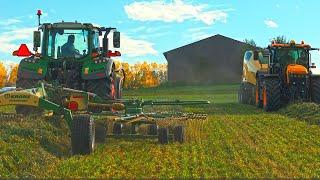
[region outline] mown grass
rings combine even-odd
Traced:
[[[212,104],[205,106],[195,106],[168,108],[209,114],[208,121],[190,122],[187,129],[187,134],[191,140],[184,144],[173,143],[168,145],[160,145],[151,140],[144,141],[120,140],[109,139],[106,144],[100,144],[92,155],[84,156],[70,156],[70,143],[68,137],[68,132],[64,124],[43,119],[31,118],[21,121],[0,122],[0,177],[84,177],[105,178],[109,177],[128,178],[168,178],[172,177],[197,178],[239,177],[264,178],[280,177],[287,178],[320,178],[320,128],[317,124],[320,106],[308,103],[291,105],[277,112],[271,113],[266,113],[252,106],[242,105],[237,104],[237,98],[236,93],[237,85],[203,86],[202,87],[190,86],[133,90],[125,92],[127,97],[141,97],[145,99],[183,99],[190,100],[197,99],[210,100]],[[160,110],[154,106],[153,110]],[[194,125],[194,129],[190,130]]]

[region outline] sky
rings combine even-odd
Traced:
[[[270,0],[266,1],[248,0],[159,0],[111,0],[97,1],[63,0],[1,0],[0,27],[0,59],[6,62],[19,62],[21,58],[13,57],[12,52],[17,49],[21,43],[26,43],[32,50],[32,32],[37,26],[36,10],[41,9],[43,13],[42,22],[52,23],[61,21],[91,23],[107,27],[116,27],[121,33],[121,47],[120,51],[123,55],[120,59],[125,62],[134,63],[145,61],[149,62],[166,63],[163,53],[172,49],[218,34],[242,41],[246,39],[252,39],[261,47],[266,47],[272,38],[282,35],[297,42],[303,40],[314,47],[320,47],[320,33],[319,14],[320,0]],[[312,52],[314,62],[320,66],[320,52]]]

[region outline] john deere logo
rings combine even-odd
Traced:
[[[10,94],[6,94],[3,96],[7,99],[26,99],[30,98],[30,95],[22,95],[24,94],[20,95]]]

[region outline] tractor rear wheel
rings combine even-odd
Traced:
[[[262,83],[261,78],[260,80],[257,76],[256,80],[255,93],[255,105],[259,108],[263,108],[263,99],[261,98],[262,96]]]
[[[75,155],[80,154],[80,155],[84,155],[92,153],[94,151],[95,141],[95,124],[93,119],[92,119],[90,115],[75,115],[73,118],[72,126],[71,135],[72,153]]]
[[[264,82],[263,91],[262,90],[263,97],[262,102],[263,100],[263,109],[268,112],[271,111],[275,111],[279,109],[281,104],[281,89],[280,82],[278,78],[266,78]]]
[[[258,86],[256,86],[255,91],[255,103],[258,108],[262,108],[263,106],[263,100],[260,99],[260,95],[261,91],[260,93],[260,87]]]
[[[311,99],[314,103],[319,104],[320,104],[320,77],[312,77],[311,82]]]
[[[91,92],[106,100],[115,99],[115,88],[113,79],[110,77],[105,77],[107,78],[93,80],[89,80],[87,83],[87,91],[90,92]]]
[[[17,114],[28,115],[32,114],[30,113],[40,114],[44,111],[43,110],[39,108],[29,106],[21,105],[16,105],[15,109]],[[16,82],[16,86],[17,88],[28,89],[36,87],[36,86],[39,81],[40,80],[31,79],[27,79],[18,77]]]
[[[86,84],[88,93],[89,92],[91,92],[106,100],[115,99],[115,89],[114,82],[111,76],[101,79],[92,80],[88,80]],[[90,112],[97,113],[101,113],[102,111],[101,109],[95,108],[89,108],[88,111]]]

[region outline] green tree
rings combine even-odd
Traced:
[[[244,42],[245,43],[254,47],[257,47],[256,42],[252,39],[245,39]]]
[[[261,48],[257,47],[257,46],[256,42],[252,39],[244,39],[245,46],[244,44],[241,48],[240,60],[242,61],[245,53],[247,51],[253,51]]]
[[[276,43],[281,44],[285,44],[289,43],[289,42],[286,37],[282,35],[283,36],[278,36],[270,40],[270,42],[274,41]]]

